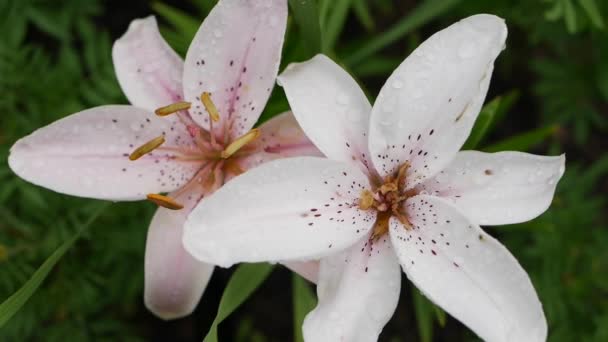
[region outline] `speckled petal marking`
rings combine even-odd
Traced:
[[[505,247],[458,211],[449,201],[434,196],[420,195],[410,198],[406,203],[408,217],[414,228],[407,230],[395,218],[391,218],[389,235],[401,264],[407,276],[429,299],[466,325],[484,340],[491,341],[546,341],[547,325],[541,305],[529,277],[516,260]]]
[[[518,152],[487,153],[475,151],[460,151],[447,168],[418,186],[419,191],[448,199],[454,203],[466,216],[481,225],[493,225],[512,224],[531,220],[544,212],[551,204],[557,184],[565,169],[565,156],[550,157]]]
[[[172,191],[180,187],[191,179],[200,165],[180,158],[195,148],[182,123],[163,120],[151,112],[131,106],[112,105],[93,108],[69,116],[40,129],[16,142],[11,149],[9,164],[12,170],[21,177],[33,183],[58,192],[79,196],[115,200],[134,200],[146,198],[146,194]],[[161,135],[165,137],[165,142],[162,146],[134,161],[129,160],[129,156],[133,150],[152,139]]]
[[[200,260],[226,267],[238,262],[308,260],[315,259],[342,250],[367,234],[375,221],[375,211],[361,211],[356,204],[362,188],[370,187],[364,174],[354,165],[313,157],[298,157],[271,161],[249,171],[227,183],[212,196],[201,202],[193,211],[187,221],[183,241],[187,250]]]
[[[398,303],[401,281],[401,273],[397,258],[394,253],[388,235],[372,243],[367,237],[343,252],[322,259],[317,290],[319,302],[315,309],[306,316],[303,327],[304,338],[308,341],[335,341],[368,342],[376,341],[385,324],[389,321]]]
[[[407,179],[409,189],[440,171],[452,160],[468,136],[485,98],[493,68],[493,62],[503,48],[507,34],[507,29],[502,19],[491,15],[476,15],[460,21],[433,35],[419,46],[391,75],[381,90],[371,113],[369,148],[377,171],[383,176],[395,172],[398,167],[408,160],[411,165]]]
[[[234,138],[246,133],[255,123],[264,107],[274,85],[279,65],[287,18],[287,0],[266,0],[262,1],[252,0],[221,0],[208,15],[196,35],[188,51],[185,63],[183,79],[185,98],[194,104],[190,112],[192,118],[204,128],[209,129],[209,118],[200,98],[201,93],[209,92],[219,112],[220,118],[219,127],[229,130],[230,135]]]

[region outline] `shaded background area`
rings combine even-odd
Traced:
[[[486,229],[505,243],[529,273],[543,303],[549,323],[550,341],[608,341],[608,238],[606,202],[608,163],[608,104],[608,2],[599,0],[533,0],[529,1],[439,0],[317,0],[322,41],[319,49],[334,58],[355,76],[372,100],[392,70],[426,37],[459,19],[475,13],[492,13],[505,18],[510,31],[506,49],[498,58],[487,101],[500,96],[504,111],[478,147],[485,150],[515,149],[544,154],[567,153],[567,168],[550,211],[529,223]],[[111,58],[112,41],[124,33],[131,20],[152,14],[158,15],[163,33],[172,46],[183,56],[195,32],[214,0],[162,1],[0,0],[1,22],[0,65],[0,296],[3,300],[16,291],[60,244],[69,238],[99,207],[101,202],[61,195],[26,183],[12,174],[6,162],[9,148],[15,140],[48,123],[85,108],[112,103],[127,103],[115,78]],[[214,318],[222,292],[233,270],[217,270],[200,304],[193,316],[166,323],[149,314],[143,305],[143,254],[147,227],[155,207],[150,203],[119,203],[107,208],[50,274],[49,278],[18,314],[0,330],[1,341],[97,341],[102,340],[201,341]],[[220,326],[220,341],[290,341],[294,335],[293,275],[279,265],[255,294]],[[400,305],[381,337],[382,341],[469,341],[478,339],[457,321],[436,311],[404,278]],[[290,16],[282,66],[309,58],[315,49]],[[263,116],[264,120],[288,108],[282,89],[276,88]]]

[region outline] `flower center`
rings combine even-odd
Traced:
[[[408,219],[406,214],[403,209],[403,203],[409,198],[417,194],[414,190],[405,190],[406,173],[410,165],[406,161],[398,170],[396,175],[390,175],[385,178],[381,186],[377,187],[374,192],[367,190],[363,191],[359,199],[359,208],[366,210],[374,209],[378,211],[376,222],[373,229],[372,239],[377,239],[388,232],[390,216],[395,216],[407,229],[411,229],[411,224]]]
[[[226,124],[222,127],[214,127],[213,123],[219,122],[220,115],[208,92],[203,92],[200,97],[203,104],[209,116],[209,131],[205,130],[193,123],[189,124],[182,120],[196,145],[198,151],[180,151],[184,153],[175,159],[202,163],[200,169],[190,181],[173,195],[177,197],[192,186],[200,185],[207,191],[211,191],[222,185],[224,181],[225,173],[237,175],[244,172],[236,161],[240,158],[248,156],[255,151],[255,146],[250,145],[260,134],[259,129],[253,129],[238,138],[231,140],[228,133],[230,126]],[[165,148],[161,147],[165,141],[165,137],[162,135],[147,142],[133,151],[128,157],[133,161],[157,149],[167,149],[174,150],[175,148],[169,147]],[[192,103],[181,101],[159,108],[154,112],[161,117],[189,110]],[[158,194],[148,194],[147,199],[167,209],[178,210],[184,206],[172,198]],[[216,132],[219,128],[223,132]]]

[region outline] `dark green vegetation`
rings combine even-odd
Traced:
[[[373,98],[388,75],[418,43],[437,30],[465,16],[484,11],[504,17],[510,30],[507,48],[498,59],[486,107],[467,146],[491,151],[513,149],[545,154],[567,153],[567,168],[551,209],[533,222],[512,226],[487,229],[505,243],[530,274],[549,318],[549,341],[607,341],[608,335],[608,235],[606,203],[608,164],[608,35],[608,2],[600,0],[533,0],[529,1],[439,0],[316,0],[290,0],[292,9],[284,51],[283,66],[322,51],[344,65]],[[164,36],[182,55],[206,13],[214,5],[212,0],[172,1],[148,3],[144,1],[0,0],[0,114],[0,296],[3,300],[16,292],[61,245],[69,247],[71,239],[84,228],[80,237],[50,271],[40,288],[8,322],[4,321],[18,299],[0,307],[0,339],[4,341],[42,340],[46,341],[151,340],[202,341],[214,319],[221,295],[234,270],[217,271],[196,313],[189,318],[167,323],[156,319],[142,306],[143,252],[147,226],[154,208],[150,203],[106,204],[57,194],[21,181],[7,166],[8,149],[17,138],[70,113],[102,104],[126,103],[114,75],[110,54],[112,42],[125,31],[130,20],[154,13],[160,16]],[[219,326],[220,341],[283,341],[293,339],[304,315],[311,307],[311,288],[279,266],[248,300]],[[405,281],[400,306],[380,339],[387,341],[467,341],[476,339],[467,329],[432,306]],[[263,121],[288,107],[282,90],[277,87],[263,116]]]

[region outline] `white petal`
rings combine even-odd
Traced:
[[[551,204],[557,184],[565,169],[565,155],[554,157],[540,156],[518,152],[485,153],[476,151],[463,151],[458,153],[456,157],[448,167],[432,178],[427,180],[418,187],[423,191],[451,200],[464,214],[475,222],[482,225],[495,225],[519,223],[533,219],[544,212]]]
[[[311,260],[339,251],[353,244],[370,230],[375,220],[375,212],[359,210],[357,203],[360,192],[369,187],[368,180],[355,165],[311,157],[298,157],[272,161],[255,168],[232,180],[211,196],[200,202],[187,220],[183,239],[186,249],[200,260],[226,267],[239,262]]]
[[[189,49],[186,58],[183,78],[185,98],[194,104],[190,112],[194,120],[205,128],[209,126],[208,115],[200,101],[201,92],[209,92],[220,114],[221,125],[231,121],[230,129],[233,137],[242,135],[254,125],[264,107],[274,85],[279,65],[287,18],[287,0],[269,0],[264,2],[253,0],[221,0],[213,9],[202,24]]]
[[[16,142],[11,149],[9,165],[16,174],[28,181],[55,191],[76,196],[115,200],[135,200],[145,198],[145,194],[171,191],[178,188],[190,179],[198,168],[199,164],[176,159],[175,150],[164,150],[168,147],[178,150],[190,150],[192,142],[188,134],[180,123],[164,120],[145,110],[130,106],[118,106],[113,105],[93,108],[69,116],[40,129]],[[135,161],[129,160],[128,156],[135,148],[165,133],[166,142],[161,148]]]
[[[394,172],[399,165],[407,161],[411,164],[407,178],[408,189],[440,171],[452,160],[468,136],[485,98],[493,68],[493,62],[504,46],[507,30],[503,20],[491,15],[476,15],[460,21],[434,35],[423,43],[395,70],[382,89],[372,110],[369,146],[376,169],[383,175]]]
[[[466,325],[484,340],[505,342],[510,341],[545,341],[547,333],[547,326],[543,310],[529,277],[516,260],[506,248],[459,212],[457,208],[447,201],[437,197],[425,195],[411,197],[406,203],[406,209],[413,229],[408,230],[393,217],[390,223],[390,236],[396,252],[407,276],[429,299]]]
[[[284,88],[292,110],[302,128],[317,147],[330,159],[346,161],[359,160],[364,164],[371,164],[367,147],[367,136],[371,106],[365,95],[354,79],[345,71],[325,55],[318,55],[307,62],[289,65],[287,69],[278,78],[279,84]]]
[[[145,260],[145,276],[144,299],[147,308],[162,319],[174,319],[189,315],[196,307],[208,283],[214,269],[213,265],[203,263],[193,258],[183,247],[181,243],[184,223],[188,214],[202,195],[196,191],[182,191],[180,195],[170,194],[173,198],[185,207],[180,210],[169,210],[161,207],[157,210],[150,224],[146,243]]]
[[[344,252],[322,259],[317,288],[319,302],[315,309],[306,316],[303,327],[305,341],[346,341],[353,342],[376,341],[385,324],[389,321],[396,308],[399,297],[401,278],[401,271],[387,235],[372,244],[367,238]]]
[[[112,54],[116,74],[122,89],[132,105],[151,110],[182,100],[183,96],[181,81],[183,66],[183,61],[169,46],[159,33],[156,19],[151,16],[144,19],[139,19],[132,21],[126,33],[114,43]]]

